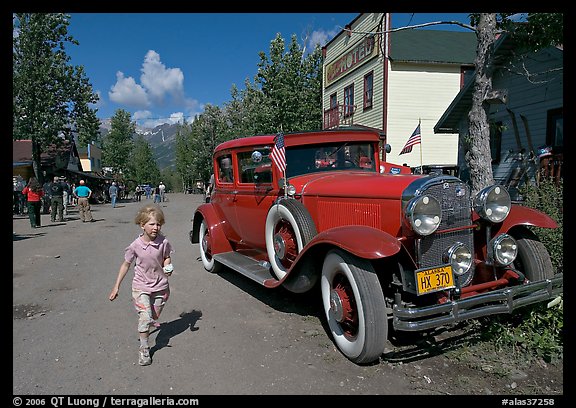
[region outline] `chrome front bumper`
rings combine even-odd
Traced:
[[[419,331],[456,323],[469,319],[496,314],[511,313],[518,308],[554,298],[563,292],[563,274],[561,273],[549,279],[487,292],[467,298],[436,305],[417,308],[403,308],[398,298],[393,310],[393,326],[396,330],[407,331]]]

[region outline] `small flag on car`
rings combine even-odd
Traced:
[[[284,172],[286,168],[286,162],[285,151],[284,136],[282,132],[281,132],[276,135],[275,142],[274,146],[271,153],[271,158],[273,162],[278,168],[282,172]]]

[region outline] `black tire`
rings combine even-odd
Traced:
[[[332,337],[338,348],[347,358],[357,364],[370,363],[378,360],[384,351],[388,333],[388,325],[385,299],[377,276],[371,262],[338,249],[328,251],[322,268],[321,285],[322,302],[327,321]]]
[[[273,272],[278,279],[283,279],[299,253],[317,233],[316,227],[310,215],[304,205],[293,199],[283,199],[275,203],[270,209],[267,216],[265,230],[266,245],[268,256]]]
[[[209,272],[214,273],[219,273],[222,269],[223,265],[218,262],[213,258],[211,248],[212,248],[211,237],[207,224],[205,219],[203,219],[200,226],[199,233],[200,254],[204,268]]]
[[[526,227],[520,227],[513,230],[510,234],[516,239],[518,246],[518,254],[513,264],[515,268],[524,274],[529,281],[538,281],[553,277],[554,271],[551,259],[549,254],[543,243],[539,241],[538,237]]]

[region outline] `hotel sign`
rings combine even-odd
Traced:
[[[372,57],[378,54],[378,50],[376,44],[376,37],[373,35],[369,35],[359,42],[355,44],[352,48],[347,51],[340,57],[326,66],[325,77],[325,88],[339,79],[343,77],[362,65]]]

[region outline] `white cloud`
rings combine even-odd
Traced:
[[[111,91],[108,93],[110,100],[116,103],[126,105],[132,107],[148,107],[150,104],[145,90],[141,85],[137,84],[132,77],[125,77],[122,72],[118,71],[116,75],[117,79],[116,83],[111,87]]]
[[[152,116],[152,112],[148,110],[139,110],[141,111],[136,111],[132,116],[132,120],[134,121],[138,121],[144,119],[146,119]]]
[[[152,110],[164,104],[166,96],[172,97],[171,103],[181,107],[185,112],[173,112],[168,119],[163,115],[157,115],[148,110],[139,110],[133,114],[132,119],[142,126],[149,127],[154,127],[163,123],[193,122],[194,116],[203,112],[204,107],[198,100],[184,97],[184,76],[180,68],[168,68],[161,62],[159,53],[150,49],[146,54],[141,68],[140,85],[131,77],[125,77],[121,71],[117,72],[117,80],[109,93],[110,100],[119,104],[125,105],[130,108],[148,108]]]
[[[157,102],[162,102],[166,94],[172,95],[177,101],[182,99],[184,93],[183,87],[184,76],[180,68],[171,68],[167,69],[164,64],[160,61],[160,55],[153,50],[149,50],[145,56],[143,65],[141,69],[142,73],[140,80],[143,86],[147,91],[150,97]]]
[[[336,36],[340,32],[335,29],[328,31],[320,30],[312,32],[308,41],[308,47],[310,52],[313,51],[316,45],[324,46],[328,41]]]

